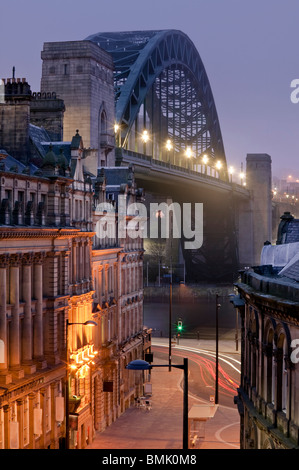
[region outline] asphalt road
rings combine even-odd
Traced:
[[[206,401],[210,401],[211,397],[215,397],[215,391],[216,383],[215,379],[216,363],[216,354],[212,351],[193,348],[189,348],[174,346],[172,350],[171,360],[173,364],[183,363],[181,358],[188,357],[189,374],[188,383],[189,393]],[[239,387],[240,373],[240,359],[238,354],[227,354],[219,353],[218,360],[218,404],[235,408],[233,400],[237,393],[237,387]],[[152,350],[156,361],[160,359],[165,361],[169,355],[169,350],[167,346],[160,346],[153,345]]]

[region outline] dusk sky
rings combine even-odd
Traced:
[[[91,34],[99,32],[170,29],[182,30],[193,41],[202,59],[209,78],[217,109],[228,163],[237,169],[246,162],[246,153],[268,153],[272,158],[273,175],[283,177],[290,175],[295,179],[299,178],[299,105],[291,102],[291,81],[299,78],[299,0],[156,0],[96,0],[17,0],[1,2],[0,16],[1,20],[0,37],[0,78],[12,77],[12,66],[16,68],[16,77],[26,77],[33,91],[39,91],[42,65],[40,55],[44,42],[55,41],[82,40]]]

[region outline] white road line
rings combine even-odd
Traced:
[[[236,448],[240,448],[240,446],[236,445],[224,440],[220,437],[220,435],[223,431],[229,427],[234,426],[240,426],[240,422],[235,422],[237,423],[232,423],[218,430],[215,434],[216,439],[221,442],[227,445],[229,445]]]
[[[208,351],[203,349],[195,348],[184,346],[177,346],[176,344],[175,349],[185,350],[193,352],[200,354],[204,354],[212,357],[216,357],[216,353],[211,351]],[[242,363],[238,360],[219,352],[218,357],[219,359],[226,363],[240,374],[240,369],[239,369],[232,364],[232,363],[225,359],[226,358],[236,363],[240,364]],[[164,344],[154,343],[153,341],[152,345],[155,346],[168,347],[166,346],[168,345]]]

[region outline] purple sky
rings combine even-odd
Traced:
[[[16,67],[16,77],[26,77],[33,91],[39,91],[41,72],[40,53],[46,41],[80,40],[96,32],[156,29],[177,29],[185,32],[194,43],[204,63],[211,85],[219,117],[228,164],[239,170],[241,162],[245,163],[247,153],[268,153],[272,158],[274,176],[285,177],[291,174],[295,179],[299,178],[298,156],[299,152],[299,105],[291,102],[291,81],[299,77],[299,56],[298,52],[299,34],[299,0],[293,0],[131,0],[52,0],[47,2],[43,0],[16,0],[3,2],[0,8],[1,25],[0,32],[0,78],[12,77],[12,66]]]

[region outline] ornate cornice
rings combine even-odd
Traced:
[[[28,228],[20,228],[16,229],[15,227],[11,228],[5,227],[0,227],[0,239],[16,239],[41,238],[55,238],[88,237],[93,237],[96,232],[82,232],[77,229],[66,229],[56,228],[52,229],[48,228],[35,228],[31,227],[27,229]]]

